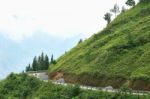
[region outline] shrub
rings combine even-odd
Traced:
[[[143,3],[147,2],[150,2],[149,0],[140,0],[140,2],[145,2]]]

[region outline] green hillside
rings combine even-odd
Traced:
[[[36,78],[28,76],[28,75],[24,73],[22,74],[10,74],[5,80],[1,81],[0,82],[0,99],[138,99],[136,98],[143,99],[149,99],[150,95],[147,94],[146,96],[142,95],[140,96],[132,94],[128,94],[124,93],[124,94],[119,92],[113,93],[104,92],[100,91],[84,90],[80,89],[78,85],[74,86],[68,85],[69,86],[56,85],[50,82],[44,82]]]
[[[131,9],[121,14],[103,30],[95,34],[91,37],[83,42],[79,44],[68,52],[63,55],[57,60],[57,64],[50,66],[49,70],[50,78],[55,78],[58,73],[62,73],[65,80],[67,82],[83,84],[95,86],[106,86],[110,85],[116,88],[125,85],[130,87],[134,89],[150,90],[150,2],[148,1],[145,3],[140,3]]]

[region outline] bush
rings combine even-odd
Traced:
[[[140,0],[140,2],[145,2],[143,3],[147,2],[150,2],[149,0]]]
[[[5,99],[5,96],[4,95],[0,93],[0,99]]]
[[[80,93],[80,87],[78,85],[72,86],[71,85],[67,87],[63,89],[62,88],[62,93],[64,97],[66,97],[70,99],[79,95]]]
[[[42,82],[39,80],[35,78],[31,77],[28,76],[23,74],[19,75],[17,75],[15,80],[10,77],[15,77],[14,76],[15,74],[14,74],[10,76],[5,80],[1,82],[0,83],[0,99],[137,99],[137,96],[135,95],[130,94],[116,93],[111,93],[98,91],[86,90],[81,90],[79,86],[78,85],[72,86],[66,86],[56,85],[49,82]],[[2,90],[6,89],[6,85],[12,86],[11,87],[11,89],[7,89],[7,93],[2,93]],[[145,99],[149,99],[147,95]],[[143,96],[140,96],[141,99],[142,99]],[[19,82],[17,85],[16,82]],[[32,83],[31,85],[29,84]]]
[[[37,90],[41,82],[37,79],[33,77],[28,76],[25,74],[21,74],[19,75],[11,73],[7,78],[7,79],[1,82],[3,84],[0,84],[0,93],[5,96],[7,97],[11,96],[9,97],[17,97],[14,99],[18,99],[20,96],[22,99],[26,99],[28,96],[32,95],[33,92]],[[4,98],[0,98],[1,99],[6,99]]]

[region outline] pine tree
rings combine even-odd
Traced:
[[[26,67],[26,72],[30,71],[29,70],[29,67],[27,65]]]
[[[44,53],[42,51],[41,57],[41,61],[44,61],[45,57],[44,58]]]
[[[31,69],[31,65],[29,63],[28,69],[29,67],[29,71],[33,71]]]
[[[44,64],[45,62],[45,66],[44,70],[48,70],[49,64],[49,59],[47,55],[45,55],[45,60]]]
[[[53,53],[51,57],[51,62],[49,63],[53,63],[54,62]]]
[[[33,60],[32,66],[33,70],[33,71],[37,71],[38,70],[38,66],[36,65],[38,65],[36,55]]]
[[[40,68],[42,70],[44,70],[45,66],[45,59],[43,51],[41,55]]]
[[[30,63],[26,68],[26,72],[31,71],[31,68]]]
[[[41,62],[42,64],[41,56],[38,57],[37,66],[37,70],[41,70]]]

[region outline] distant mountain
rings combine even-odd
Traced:
[[[150,90],[150,4],[149,0],[145,3],[143,2],[138,4],[134,7],[126,12],[122,13],[102,31],[99,32],[83,42],[79,44],[58,59],[57,64],[49,66],[49,72],[50,78],[54,78],[61,73],[66,82],[83,84],[95,86],[108,86],[110,85],[116,88],[123,86],[129,87],[133,89],[146,90]],[[140,0],[143,1],[145,0]]]

